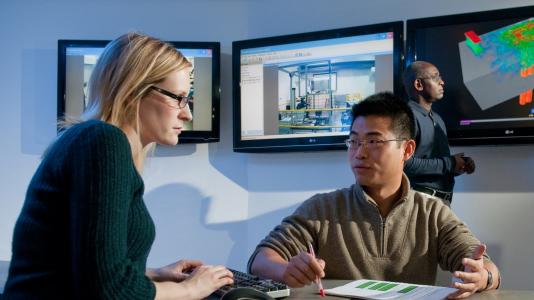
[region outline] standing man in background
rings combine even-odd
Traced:
[[[443,98],[444,92],[444,83],[437,68],[431,63],[423,61],[414,61],[406,70],[403,77],[403,81],[406,92],[410,99],[408,103],[414,115],[416,149],[414,154],[405,164],[404,171],[409,178],[413,189],[442,199],[446,204],[450,205],[455,181],[454,177],[465,173],[470,174],[474,172],[475,168],[474,160],[461,153],[451,155],[447,137],[445,124],[441,118],[432,108],[433,103]]]

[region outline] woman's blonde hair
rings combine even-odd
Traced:
[[[69,127],[75,123],[90,120],[101,120],[118,127],[122,129],[131,128],[136,132],[140,142],[140,132],[139,111],[141,99],[149,92],[150,87],[162,81],[171,73],[191,66],[190,62],[170,44],[149,36],[137,33],[127,33],[110,42],[106,47],[96,63],[88,83],[88,105],[79,120],[67,118],[63,121],[63,127]],[[146,154],[141,147],[132,146],[133,157],[137,167],[141,169]]]

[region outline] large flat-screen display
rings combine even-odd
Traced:
[[[394,22],[282,36],[239,41],[233,42],[234,147],[234,151],[243,152],[260,152],[346,149],[344,142],[349,133],[351,122],[351,106],[372,94],[382,91],[395,91],[399,89],[402,43],[403,22]]]
[[[193,100],[189,104],[193,117],[192,121],[184,123],[184,130],[180,136],[180,143],[194,143],[215,142],[219,141],[220,65],[220,42],[168,42],[173,45],[190,61],[193,66],[191,77],[192,86],[189,95]],[[100,55],[109,41],[101,40],[58,40],[58,98],[57,105],[58,119],[67,115],[73,117],[79,117],[87,105],[87,84],[94,66]]]
[[[443,117],[446,124],[450,143],[456,145],[497,144],[534,142],[534,105],[532,92],[534,88],[534,6],[409,20],[407,20],[407,47],[406,64],[416,60],[426,60],[437,66],[444,81],[444,97],[431,107]]]

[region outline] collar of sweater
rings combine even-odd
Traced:
[[[408,178],[404,172],[401,181],[401,196],[396,200],[391,209],[390,212],[396,207],[406,202],[409,198],[410,187],[410,183]],[[379,206],[375,200],[368,195],[360,185],[357,182],[354,186],[354,192],[356,196],[356,199],[365,199],[368,204],[373,206],[379,209]]]

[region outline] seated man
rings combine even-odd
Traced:
[[[486,248],[442,201],[437,198],[410,189],[410,182],[403,172],[404,162],[411,157],[415,150],[413,114],[407,104],[390,93],[381,93],[369,97],[352,108],[353,121],[349,138],[347,142],[349,163],[357,182],[350,187],[329,193],[316,195],[306,201],[290,216],[286,218],[259,244],[248,263],[249,272],[261,276],[284,282],[292,287],[300,287],[311,283],[318,277],[337,279],[369,279],[408,282],[419,284],[435,284],[438,263],[444,269],[453,272],[453,276],[460,280],[452,286],[460,290],[448,296],[452,298],[464,298],[476,292],[497,288],[500,281],[499,271],[484,252]],[[317,258],[309,254],[308,243],[314,248]]]

